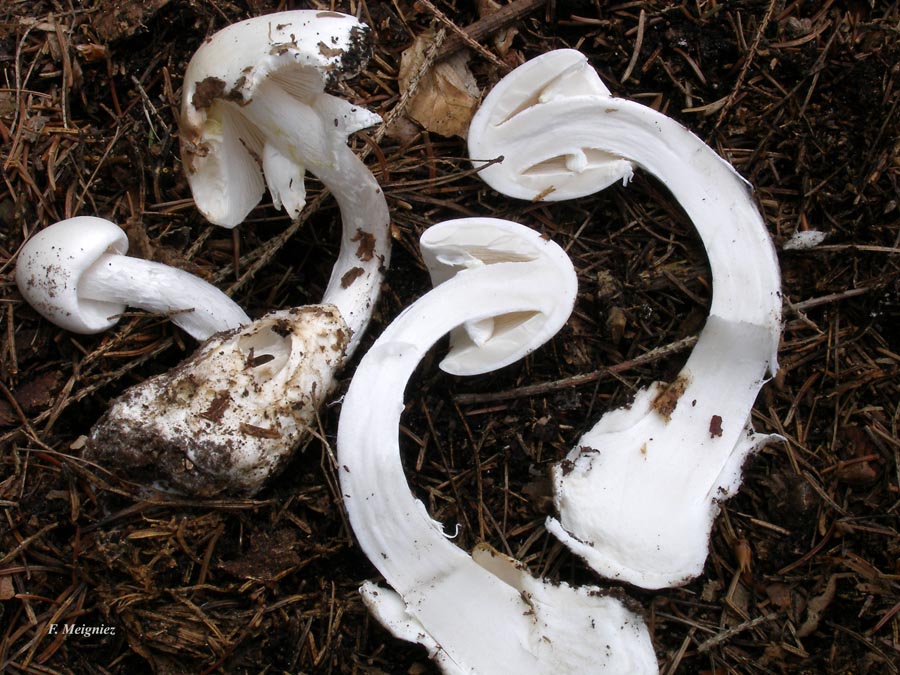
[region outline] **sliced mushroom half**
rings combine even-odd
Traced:
[[[535,578],[521,565],[482,545],[470,555],[452,543],[410,490],[401,463],[398,433],[405,386],[420,360],[441,336],[466,323],[493,319],[492,327],[482,323],[479,348],[465,341],[454,346],[444,365],[481,373],[520,358],[551,337],[565,321],[572,309],[576,288],[574,271],[563,251],[528,228],[496,219],[478,218],[444,222],[426,231],[422,241],[423,254],[438,285],[395,319],[361,360],[343,403],[338,434],[338,458],[341,487],[350,521],[361,547],[393,590],[366,583],[361,589],[366,604],[380,622],[397,637],[422,644],[445,673],[641,673],[658,672],[648,632],[640,617],[596,587],[576,588]],[[488,356],[478,357],[478,349],[485,349]]]
[[[634,166],[650,172],[670,190],[694,223],[708,255],[714,290],[708,320],[690,357],[675,381],[641,390],[628,408],[607,412],[552,473],[559,519],[549,518],[547,528],[602,575],[650,588],[678,585],[701,573],[708,551],[710,531],[721,502],[738,490],[742,466],[748,455],[774,437],[755,433],[750,422],[751,408],[768,375],[775,373],[781,328],[780,273],[773,244],[747,184],[730,165],[691,132],[667,116],[632,101],[611,96],[583,55],[571,49],[544,54],[508,74],[486,97],[469,130],[469,151],[484,180],[498,191],[522,199],[557,200],[578,198],[602,189],[619,179],[627,181]],[[487,166],[484,162],[503,156],[501,161]]]

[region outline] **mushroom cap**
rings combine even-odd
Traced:
[[[335,12],[312,10],[293,10],[266,15],[229,25],[208,38],[193,55],[184,76],[184,111],[190,115],[189,121],[205,120],[205,111],[216,98],[225,98],[239,103],[250,99],[261,81],[285,68],[303,70],[304,78],[298,78],[296,85],[307,85],[310,93],[317,94],[334,81],[356,75],[366,63],[371,47],[368,41],[369,27],[350,15]]]
[[[540,265],[534,274],[546,275],[547,301],[541,311],[518,311],[462,326],[451,332],[451,349],[440,365],[445,372],[457,375],[471,375],[485,373],[515,362],[545,342],[562,327],[571,313],[577,293],[577,277],[568,256],[559,246],[543,238],[540,233],[512,222],[493,218],[477,217],[445,221],[429,228],[420,239],[422,255],[435,287],[465,269],[514,262],[538,261]]]
[[[552,115],[547,117],[545,133],[528,139],[527,148],[510,146],[515,141],[506,135],[504,125],[519,114],[539,104],[557,99],[581,96],[610,97],[610,92],[582,54],[575,50],[564,49],[548,52],[523,64],[502,79],[487,95],[472,120],[468,135],[469,154],[482,179],[498,192],[518,199],[556,201],[582,197],[599,191],[620,180],[627,182],[633,174],[631,162],[591,145],[591,137],[579,137],[572,134],[570,128],[556,128]],[[503,158],[492,164],[488,163],[496,158]]]
[[[252,99],[260,83],[270,78],[298,99],[309,102],[323,94],[325,87],[334,81],[355,75],[366,63],[370,54],[369,27],[351,16],[334,12],[311,10],[296,10],[265,15],[230,25],[208,38],[194,54],[185,72],[180,126],[182,159],[197,206],[211,222],[228,227],[238,225],[262,197],[265,185],[259,166],[264,141],[252,126],[222,102],[244,105]],[[369,114],[364,119],[346,122],[358,129],[373,123]],[[302,170],[296,180],[302,181]]]
[[[33,235],[20,250],[16,268],[16,281],[20,292],[30,305],[48,320],[69,331],[85,334],[98,333],[108,329],[118,321],[115,316],[125,311],[125,304],[87,299],[79,296],[78,288],[82,277],[105,253],[126,254],[128,247],[127,236],[118,226],[108,220],[89,216],[80,216],[58,222]]]

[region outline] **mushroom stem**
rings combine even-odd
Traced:
[[[81,298],[100,302],[119,303],[150,312],[168,314],[170,320],[196,339],[205,340],[213,334],[250,323],[250,319],[239,306],[227,299],[220,290],[188,272],[156,262],[106,252],[82,276],[78,291]]]
[[[423,504],[411,494],[402,466],[397,433],[406,383],[427,350],[444,334],[463,324],[495,317],[524,317],[509,333],[516,333],[526,323],[539,330],[525,330],[538,338],[522,341],[519,350],[504,349],[505,362],[518,358],[549,338],[568,316],[574,299],[574,272],[561,249],[526,228],[486,218],[444,222],[426,232],[442,250],[432,251],[429,258],[458,272],[406,309],[384,332],[360,362],[344,401],[338,433],[340,482],[350,521],[363,550],[396,592],[366,584],[361,590],[371,611],[395,635],[424,644],[446,673],[656,672],[655,658],[644,623],[616,600],[603,596],[599,589],[554,585],[530,576],[523,567],[482,545],[470,556],[446,539],[442,525],[430,518]],[[441,235],[456,228],[493,229],[496,236],[491,258],[477,259],[478,248],[441,244]],[[516,238],[530,247],[531,256],[520,246],[513,247],[514,256],[503,259],[501,245]],[[491,339],[504,343],[506,332],[496,332]]]
[[[752,433],[749,414],[768,373],[777,371],[777,352],[781,330],[780,274],[774,247],[746,183],[712,150],[677,122],[645,106],[622,99],[582,98],[555,105],[554,124],[563,128],[577,121],[582,134],[605,151],[626,158],[659,178],[671,191],[694,223],[708,254],[713,290],[710,316],[698,342],[671,389],[647,389],[624,415],[633,424],[625,430],[612,412],[581,439],[564,464],[554,467],[555,497],[561,520],[548,520],[548,528],[600,572],[648,588],[678,585],[701,573],[708,549],[708,538],[719,502],[734,493],[740,484],[741,466],[749,454],[772,439],[768,435]],[[622,480],[636,463],[648,467],[632,480]],[[616,513],[630,513],[629,518],[618,518]]]
[[[342,125],[337,117],[330,118],[286,91],[275,82],[267,80],[260,83],[253,98],[239,109],[264,137],[265,147],[274,147],[278,156],[286,158],[296,166],[304,167],[320,179],[335,197],[341,213],[343,230],[340,252],[321,303],[337,305],[353,335],[347,349],[348,358],[355,349],[371,317],[372,308],[377,300],[383,273],[389,262],[390,249],[389,230],[389,212],[383,192],[371,172],[345,143],[345,136],[333,129]],[[293,180],[303,182],[301,171]],[[293,120],[291,125],[284,125],[285,118]],[[271,185],[275,180],[267,174],[267,179]]]
[[[469,131],[470,155],[481,158],[503,155],[503,162],[484,168],[482,177],[500,190],[514,185],[516,197],[552,200],[574,198],[605,188],[615,176],[628,180],[630,163],[646,169],[668,187],[692,220],[706,248],[712,274],[713,296],[709,319],[691,356],[674,382],[639,391],[630,408],[607,412],[553,471],[555,499],[561,518],[548,520],[548,529],[602,574],[651,589],[680,584],[703,571],[712,524],[720,503],[740,485],[741,466],[747,455],[773,437],[752,432],[749,413],[768,373],[775,373],[781,328],[780,275],[775,250],[747,183],[714,151],[677,122],[645,106],[610,96],[603,86],[584,86],[598,77],[578,51],[562,50],[545,54],[513,71],[486,98]]]

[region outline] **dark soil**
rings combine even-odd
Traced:
[[[313,203],[296,235],[282,242],[291,221],[265,202],[233,233],[206,224],[193,205],[178,154],[180,83],[187,61],[205,36],[236,20],[295,6],[263,1],[159,0],[151,2],[8,0],[0,10],[0,285],[0,673],[433,673],[423,649],[394,639],[367,615],[356,588],[378,574],[357,547],[343,513],[329,446],[315,439],[257,499],[189,500],[151,494],[81,459],[81,439],[124,388],[175,365],[197,346],[162,318],[133,313],[103,336],[75,336],[48,323],[22,301],[13,279],[16,253],[29,234],[73,214],[99,215],[128,227],[133,254],[182,266],[226,288],[251,314],[318,301],[336,253],[340,218],[331,198]],[[717,0],[608,2],[555,0],[519,20],[510,51],[500,55],[490,34],[478,40],[498,61],[511,65],[557,47],[583,50],[616,95],[636,99],[679,120],[727,158],[752,185],[781,258],[786,320],[779,373],[756,401],[754,428],[785,436],[749,460],[740,492],[723,506],[703,576],[680,588],[655,592],[623,589],[643,606],[663,673],[900,673],[900,144],[900,11],[895,1]],[[570,203],[525,203],[499,196],[472,174],[464,143],[411,128],[369,144],[360,133],[351,140],[383,184],[393,214],[394,258],[366,345],[406,306],[430,288],[416,245],[424,228],[450,217],[491,214],[533,226],[566,248],[579,271],[580,295],[573,317],[556,339],[528,358],[491,376],[462,379],[443,375],[436,366],[443,344],[423,362],[408,389],[401,441],[411,486],[466,551],[482,540],[522,560],[534,574],[576,583],[605,584],[542,529],[550,504],[545,473],[607,409],[624,404],[639,387],[675,376],[688,350],[665,347],[698,333],[708,309],[710,280],[702,246],[674,199],[649,176]],[[358,13],[376,33],[375,57],[361,75],[342,86],[344,95],[386,117],[398,104],[398,60],[417,34],[442,24],[425,3],[355,1],[299,4]],[[808,251],[781,251],[781,243],[805,228],[827,232],[826,243]],[[442,0],[435,5],[462,28],[478,20],[474,2]],[[473,52],[471,68],[485,91],[504,74],[499,64]],[[112,627],[106,636],[53,635],[49,624]],[[617,364],[581,386],[553,387],[552,382]],[[340,405],[323,412],[322,436],[333,446]],[[547,383],[529,396],[513,389]],[[629,363],[656,348],[663,356]]]

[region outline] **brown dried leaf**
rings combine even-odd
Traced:
[[[501,57],[505,57],[508,53],[512,45],[513,40],[519,31],[515,26],[510,26],[496,32],[492,38],[492,42],[494,47]],[[479,17],[483,19],[499,11],[504,6],[492,0],[477,0],[476,3]]]
[[[540,478],[524,485],[522,491],[524,495],[530,499],[535,509],[541,513],[553,513],[552,484],[549,478]]]
[[[610,339],[613,344],[618,345],[623,338],[628,322],[626,314],[622,308],[617,306],[612,306],[609,311],[606,324],[609,332]]]
[[[0,601],[6,601],[12,599],[15,595],[15,590],[11,576],[5,575],[0,577]]]
[[[423,74],[409,103],[408,115],[429,131],[446,137],[457,136],[465,138],[472,117],[479,101],[479,90],[474,77],[468,67],[469,54],[464,51],[434,65]],[[426,32],[419,36],[411,47],[402,53],[399,80],[401,93],[406,93],[425,60],[425,55],[434,38],[433,32]]]
[[[51,403],[55,394],[58,390],[62,376],[59,371],[47,371],[20,386],[15,393],[15,398],[23,410],[28,414],[44,408]]]
[[[7,401],[0,399],[0,427],[6,427],[15,426],[19,421],[12,407]]]
[[[765,588],[765,592],[770,602],[778,608],[782,610],[786,610],[791,606],[792,598],[792,594],[790,589],[786,584],[780,583],[772,583]]]
[[[0,117],[8,117],[13,115],[17,111],[15,95],[13,91],[2,91],[0,94]]]
[[[272,534],[265,532],[255,533],[250,540],[250,549],[242,554],[238,559],[219,562],[218,568],[235,577],[248,579],[273,580],[284,571],[301,565],[304,561],[295,550],[296,540],[294,533],[288,530],[279,530]]]
[[[742,574],[751,572],[752,560],[752,551],[748,540],[744,538],[739,538],[734,543],[734,552],[739,566],[739,570]]]
[[[840,447],[843,455],[851,458],[846,461],[839,461],[835,474],[838,480],[849,485],[866,485],[878,479],[880,474],[879,469],[868,460],[876,455],[876,451],[863,428],[855,426],[847,426],[842,428],[839,435]]]
[[[666,384],[660,384],[658,391],[650,406],[659,413],[668,422],[678,403],[682,395],[690,382],[688,376],[684,375],[679,375],[673,382]]]
[[[817,630],[820,621],[825,611],[835,597],[837,575],[832,575],[829,579],[824,590],[821,594],[810,599],[807,606],[807,616],[804,622],[797,631],[798,637],[805,638]]]
[[[102,0],[95,6],[96,12],[93,19],[93,27],[102,41],[112,41],[129,37],[146,28],[146,23],[163,7],[168,4],[170,0],[145,0],[141,3],[121,2],[117,0]]]

